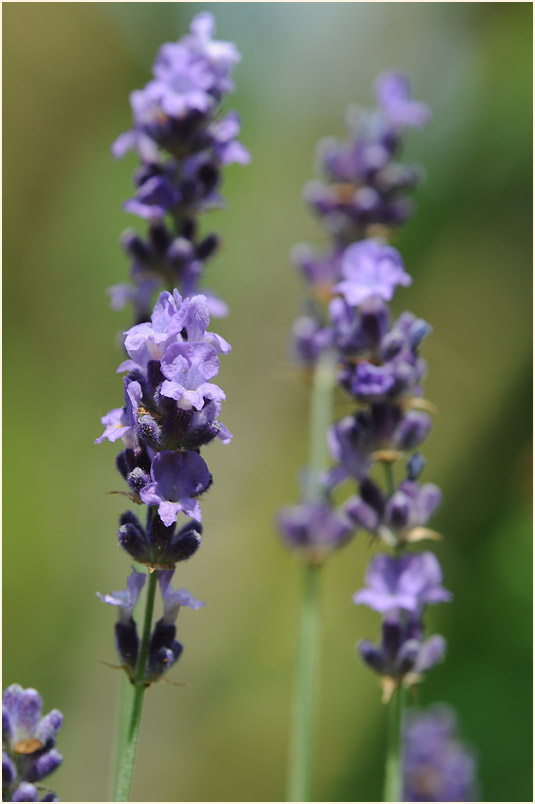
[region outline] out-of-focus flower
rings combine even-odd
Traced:
[[[39,799],[44,787],[38,784],[61,765],[64,757],[55,749],[55,737],[63,721],[63,714],[56,709],[42,717],[42,701],[38,691],[32,688],[23,689],[19,684],[13,684],[5,690],[3,698],[3,717],[2,730],[3,768],[2,801],[58,801],[55,793],[48,791]]]
[[[450,802],[464,802],[479,800],[476,759],[473,751],[458,739],[457,732],[457,718],[453,710],[444,704],[436,704],[425,712],[409,711],[406,716],[403,729],[403,752],[402,757],[403,801]]]

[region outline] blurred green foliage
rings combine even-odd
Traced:
[[[387,67],[401,67],[410,73],[417,97],[430,102],[435,117],[428,131],[411,133],[406,155],[424,162],[429,178],[417,195],[418,213],[396,241],[416,282],[398,300],[435,327],[425,349],[430,368],[426,394],[441,409],[427,446],[426,478],[442,485],[445,502],[433,524],[446,535],[438,550],[455,603],[430,612],[430,625],[447,636],[450,655],[420,690],[421,703],[447,700],[459,710],[463,735],[479,752],[483,796],[488,800],[529,800],[531,787],[531,265],[531,5],[523,3],[220,3],[203,5],[216,13],[219,36],[236,41],[243,55],[232,105],[243,115],[243,140],[254,155],[251,167],[229,169],[224,189],[230,207],[211,215],[205,226],[221,230],[226,246],[209,270],[208,283],[228,300],[233,314],[218,327],[235,347],[222,366],[221,383],[227,392],[224,420],[236,436],[231,446],[211,445],[205,454],[216,481],[204,504],[205,546],[178,574],[178,583],[208,602],[205,610],[181,614],[180,633],[186,652],[171,677],[192,683],[183,689],[157,684],[147,696],[134,792],[136,800],[280,800],[283,795],[300,568],[279,543],[271,521],[277,507],[297,498],[297,473],[306,460],[307,386],[287,361],[287,337],[303,291],[286,257],[296,240],[322,242],[320,229],[300,200],[301,187],[312,175],[315,142],[324,135],[342,135],[344,109],[349,102],[370,103],[373,76]],[[125,501],[106,492],[121,488],[112,445],[93,447],[103,413],[122,402],[115,333],[129,325],[129,316],[110,312],[104,288],[126,278],[127,264],[117,245],[118,234],[131,222],[120,206],[129,193],[134,157],[112,163],[108,144],[129,125],[128,91],[145,84],[157,45],[181,35],[199,6],[186,3],[5,3],[4,8],[4,682],[38,687],[48,705],[66,713],[60,746],[66,760],[53,782],[63,800],[106,800],[119,676],[98,661],[113,660],[112,614],[94,595],[122,587],[130,564],[116,545],[115,529]],[[356,639],[377,635],[378,617],[349,603],[371,554],[363,535],[333,559],[325,571],[321,717],[317,764],[317,800],[376,800],[380,797],[384,720],[375,678],[355,658]]]

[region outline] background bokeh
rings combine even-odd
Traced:
[[[236,436],[231,446],[212,445],[204,452],[216,481],[204,503],[205,539],[199,554],[179,571],[179,583],[207,602],[205,610],[182,612],[179,623],[185,654],[170,676],[189,687],[154,686],[147,696],[134,791],[136,800],[279,800],[283,797],[300,568],[279,542],[271,521],[276,508],[297,498],[297,473],[306,460],[307,387],[287,359],[287,335],[303,290],[286,256],[295,241],[323,242],[320,229],[301,201],[301,186],[312,176],[315,142],[326,134],[343,135],[345,106],[353,100],[370,105],[373,76],[389,66],[409,71],[417,97],[430,103],[434,117],[429,129],[409,134],[406,155],[425,164],[428,178],[417,194],[418,213],[396,240],[415,282],[395,302],[430,320],[435,331],[424,347],[429,364],[427,395],[441,409],[426,448],[426,478],[443,486],[444,504],[433,525],[447,537],[437,548],[455,603],[429,611],[430,628],[447,636],[450,654],[420,689],[420,702],[448,701],[458,709],[462,734],[478,752],[483,797],[495,801],[531,800],[531,257],[531,5],[523,3],[207,3],[17,3],[4,5],[4,524],[4,682],[39,687],[48,708],[59,707],[66,715],[59,743],[66,761],[52,782],[63,800],[107,800],[114,716],[120,677],[98,660],[115,661],[112,633],[115,612],[99,603],[94,592],[122,588],[131,563],[116,545],[116,524],[125,499],[106,493],[123,486],[114,468],[114,445],[93,446],[102,415],[123,400],[116,332],[130,325],[129,315],[110,312],[104,288],[126,279],[127,263],[117,244],[119,233],[133,221],[120,207],[130,193],[134,156],[114,164],[108,146],[130,123],[128,92],[146,83],[158,44],[181,36],[195,12],[207,7],[217,15],[219,37],[236,41],[242,53],[232,105],[243,115],[243,140],[254,156],[250,167],[230,167],[223,190],[230,204],[206,223],[224,236],[225,247],[209,269],[209,284],[228,300],[232,315],[217,328],[235,347],[222,362],[221,382],[227,393],[223,419]],[[334,558],[323,575],[322,693],[317,768],[317,800],[377,800],[380,796],[385,721],[375,678],[354,656],[355,641],[378,632],[379,617],[350,603],[371,553],[363,535]]]

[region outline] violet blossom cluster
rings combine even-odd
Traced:
[[[125,231],[120,241],[131,263],[131,282],[110,288],[111,304],[119,310],[129,301],[133,304],[137,323],[149,320],[154,294],[163,289],[178,288],[184,297],[197,295],[205,263],[213,257],[220,244],[219,236],[213,233],[200,234],[197,220],[199,214],[223,204],[220,189],[223,167],[234,163],[247,164],[250,159],[249,153],[237,139],[240,131],[240,119],[235,111],[222,112],[222,103],[226,95],[233,90],[232,71],[240,56],[234,44],[213,39],[215,23],[211,13],[201,12],[194,17],[188,34],[175,43],[166,43],[159,50],[153,65],[153,78],[143,89],[132,92],[130,98],[133,116],[133,128],[119,136],[112,147],[113,156],[121,157],[129,150],[135,151],[141,162],[134,175],[135,193],[123,206],[126,210],[149,222],[147,236],[144,240],[133,230]],[[210,315],[223,316],[227,313],[226,304],[212,293],[204,292]]]
[[[218,191],[222,167],[233,162],[246,163],[250,157],[236,138],[240,123],[234,111],[222,116],[220,109],[222,97],[234,87],[229,74],[239,57],[234,44],[213,40],[214,20],[209,13],[198,14],[192,21],[189,34],[160,48],[153,67],[154,79],[130,96],[135,126],[116,140],[112,151],[118,156],[133,148],[142,162],[135,178],[137,191],[124,208],[149,221],[148,239],[144,242],[136,233],[126,233],[122,241],[132,258],[132,285],[112,288],[112,303],[118,307],[128,298],[134,303],[137,323],[123,334],[126,357],[117,370],[124,375],[124,404],[102,417],[105,430],[95,443],[122,441],[123,448],[115,462],[128,487],[127,496],[136,504],[147,506],[145,524],[130,510],[120,517],[118,541],[131,558],[157,573],[164,614],[151,633],[143,683],[155,681],[179,659],[183,647],[176,639],[176,619],[181,606],[196,609],[204,605],[185,590],[172,590],[171,581],[176,563],[191,558],[199,547],[202,534],[200,496],[212,485],[212,476],[199,450],[216,438],[227,445],[233,436],[219,420],[224,391],[213,381],[219,370],[219,355],[230,352],[230,344],[209,329],[211,315],[223,314],[227,306],[211,294],[197,292],[205,261],[217,250],[218,236],[198,237],[197,216],[221,201]],[[134,568],[127,581],[127,589],[99,597],[119,611],[114,636],[122,668],[134,682],[138,659],[142,654],[133,613],[147,576]],[[156,288],[161,290],[152,309],[151,299]]]
[[[427,369],[419,347],[432,328],[423,320],[406,311],[394,319],[388,305],[398,287],[405,288],[413,282],[398,251],[386,239],[393,229],[408,219],[412,207],[406,194],[418,183],[422,170],[397,162],[404,129],[425,124],[430,116],[426,105],[412,100],[408,80],[398,73],[385,73],[376,80],[377,110],[350,115],[350,138],[344,142],[329,140],[320,144],[319,158],[326,180],[307,186],[305,196],[331,236],[331,247],[325,256],[301,246],[293,255],[310,287],[312,296],[307,314],[298,320],[294,329],[295,352],[304,366],[314,367],[321,356],[330,354],[337,367],[337,383],[352,399],[355,411],[332,425],[326,438],[334,464],[323,477],[317,500],[307,500],[279,514],[279,525],[284,539],[291,547],[303,549],[309,560],[323,560],[334,549],[344,545],[359,528],[394,551],[394,555],[380,554],[373,559],[366,575],[366,587],[355,595],[354,602],[365,604],[382,614],[382,640],[378,646],[365,639],[358,647],[364,662],[381,676],[386,700],[399,684],[411,685],[444,656],[445,642],[440,635],[425,639],[423,617],[427,605],[450,600],[450,593],[442,587],[442,573],[436,557],[430,552],[402,552],[409,546],[425,538],[440,538],[426,526],[442,497],[436,485],[418,481],[426,462],[417,449],[430,431],[432,406],[424,399],[422,382]],[[342,483],[356,485],[356,493],[337,509],[331,499]],[[387,480],[385,490],[377,480],[375,466],[383,463]]]
[[[457,718],[451,708],[441,704],[436,704],[425,712],[411,711],[407,713],[403,729],[403,748],[402,765],[403,787],[403,801],[450,802],[465,802],[479,800],[476,761],[472,750],[462,743],[457,737]]]
[[[375,89],[377,107],[370,111],[355,107],[350,108],[347,116],[348,134],[344,141],[330,138],[320,141],[317,153],[318,169],[323,178],[309,183],[304,188],[305,200],[323,224],[330,238],[330,246],[325,254],[303,243],[295,247],[291,257],[309,287],[311,297],[306,312],[294,324],[294,338],[296,358],[305,365],[314,365],[320,352],[330,346],[351,349],[355,344],[343,342],[350,336],[354,316],[343,307],[336,312],[337,330],[335,339],[326,307],[334,293],[341,294],[350,308],[362,302],[365,289],[351,291],[352,279],[356,269],[360,274],[360,284],[376,280],[380,285],[379,299],[391,301],[393,288],[388,275],[397,276],[397,284],[405,285],[411,282],[395,252],[383,251],[387,263],[376,263],[373,256],[381,246],[369,240],[367,246],[359,246],[358,242],[374,236],[386,237],[409,218],[413,210],[410,193],[422,181],[423,171],[419,165],[410,165],[399,161],[406,127],[425,125],[429,118],[429,111],[424,104],[412,100],[410,86],[406,77],[399,73],[387,72],[376,78]],[[364,320],[360,332],[354,331],[353,336],[376,339],[377,333],[369,331]],[[362,271],[363,261],[367,265],[366,280]]]
[[[426,106],[411,99],[410,87],[404,75],[391,72],[380,75],[375,84],[377,108],[371,111],[352,108],[348,115],[348,138],[342,142],[331,138],[319,142],[318,161],[323,180],[305,185],[305,198],[331,237],[328,249],[324,254],[306,245],[295,246],[292,256],[309,289],[305,313],[296,320],[293,330],[293,354],[304,367],[313,368],[322,354],[334,353],[341,364],[339,383],[361,403],[371,399],[374,403],[337,423],[329,434],[329,447],[337,464],[324,481],[319,498],[281,511],[278,524],[286,544],[303,552],[312,560],[321,560],[334,549],[348,542],[355,531],[355,519],[344,509],[334,510],[330,498],[333,488],[348,477],[363,480],[374,459],[370,456],[387,447],[406,451],[424,439],[431,425],[427,414],[390,403],[396,396],[416,389],[426,366],[416,352],[429,326],[407,313],[393,324],[386,303],[391,300],[396,285],[406,286],[412,282],[397,251],[373,234],[384,236],[409,217],[411,206],[408,193],[420,182],[422,169],[398,162],[405,127],[423,125],[430,116]]]
[[[58,801],[56,794],[43,784],[43,780],[61,765],[63,758],[55,747],[55,736],[62,724],[63,716],[56,708],[42,717],[42,701],[38,691],[32,688],[23,689],[19,684],[13,684],[5,690],[3,697],[3,714],[2,734],[3,764],[2,800],[15,802]]]

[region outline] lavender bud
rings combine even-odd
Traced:
[[[432,419],[425,412],[408,410],[406,413],[396,431],[394,439],[397,447],[403,450],[410,450],[422,443],[426,438],[432,426]]]
[[[411,481],[416,481],[420,476],[424,469],[426,464],[426,460],[422,454],[416,451],[407,462],[407,479]]]
[[[366,477],[360,482],[360,491],[362,499],[377,512],[378,516],[382,516],[385,508],[385,499],[380,489],[370,478]]]
[[[55,749],[53,748],[35,759],[35,761],[29,764],[25,775],[28,781],[35,782],[41,780],[50,774],[60,766],[63,760],[62,755]]]
[[[134,230],[126,230],[121,236],[120,242],[122,247],[129,255],[143,263],[148,263],[150,260],[150,253],[145,244]]]
[[[374,671],[382,675],[385,673],[387,666],[382,650],[374,645],[368,640],[362,640],[358,643],[357,648],[358,652],[363,661]]]
[[[2,759],[2,763],[3,779],[2,786],[7,787],[11,785],[15,779],[16,773],[15,767],[12,761],[7,753],[3,750]]]
[[[126,479],[129,486],[135,494],[139,494],[150,482],[150,475],[140,467],[136,467],[132,472],[130,472]]]
[[[120,520],[120,526],[118,532],[118,538],[119,542],[125,551],[135,560],[144,563],[148,547],[145,532],[135,515],[130,512],[122,513]]]
[[[167,259],[174,267],[179,268],[192,259],[194,251],[194,248],[191,241],[181,237],[173,240],[167,250],[166,257]]]
[[[139,644],[139,639],[137,633],[137,627],[135,622],[132,617],[127,623],[119,621],[115,623],[115,641],[116,647],[121,663],[133,671],[135,668],[138,654]]]
[[[402,677],[413,670],[416,664],[420,650],[420,644],[415,640],[408,640],[403,643],[396,658],[397,672],[395,676]]]
[[[204,261],[211,257],[219,247],[220,239],[216,234],[210,234],[201,241],[196,248],[196,255],[197,259]]]
[[[171,240],[170,234],[164,223],[158,222],[152,222],[149,227],[148,234],[149,240],[153,249],[160,257],[164,256]]]
[[[38,792],[35,786],[26,782],[22,782],[12,794],[11,801],[16,802],[34,802],[38,800]]]
[[[405,495],[401,492],[397,491],[390,499],[387,504],[385,512],[385,520],[388,526],[395,530],[400,530],[406,527],[408,523],[410,510],[408,501]]]

